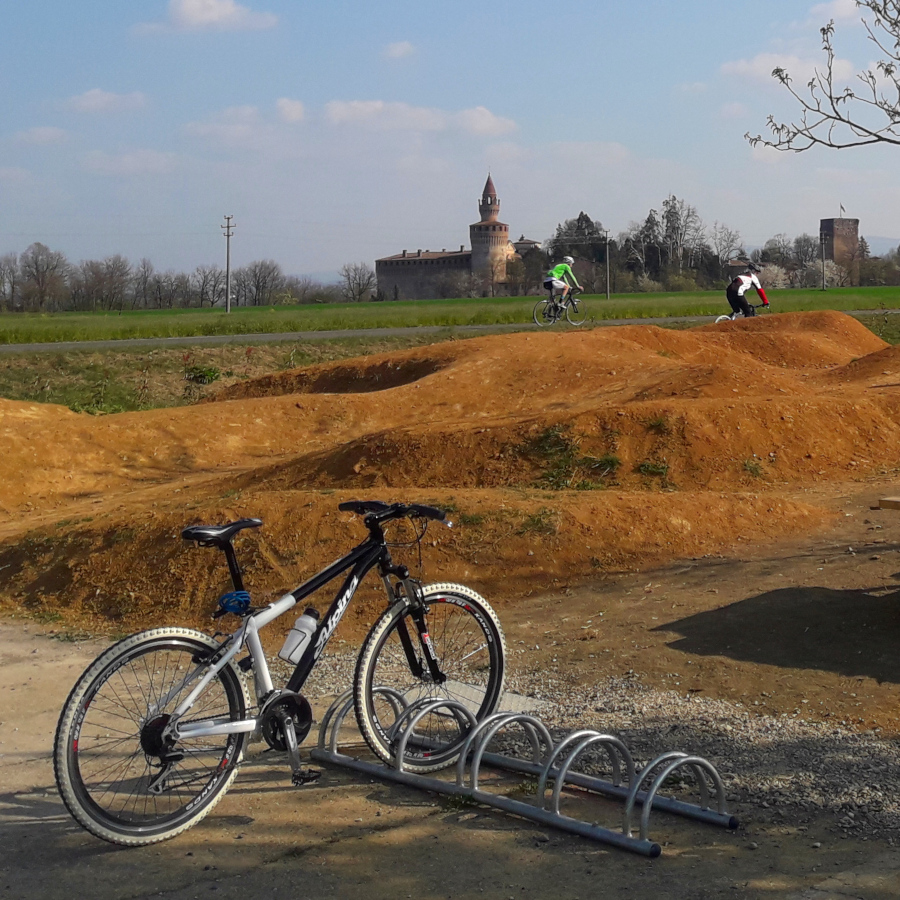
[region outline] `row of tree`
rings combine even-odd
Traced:
[[[76,264],[70,263],[64,254],[35,242],[20,254],[8,253],[0,257],[0,312],[113,311],[214,306],[224,306],[226,298],[226,271],[217,265],[201,265],[192,272],[158,271],[146,257],[135,264],[118,254],[99,260],[86,260]],[[231,272],[230,297],[235,306],[269,306],[277,304],[323,303],[367,299],[374,288],[374,272],[364,264],[349,264],[341,269],[341,284],[326,284],[308,277],[285,275],[278,263],[272,260],[258,260]]]

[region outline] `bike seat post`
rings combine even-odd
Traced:
[[[235,591],[245,591],[242,576],[242,572],[236,558],[236,554],[233,546],[229,540],[220,545],[220,546],[225,555],[231,577],[232,583]]]

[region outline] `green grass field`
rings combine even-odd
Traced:
[[[8,344],[115,339],[275,333],[401,327],[527,324],[531,321],[532,309],[538,297],[469,299],[253,308],[237,308],[227,315],[220,309],[164,310],[112,313],[0,314],[0,343]],[[602,296],[586,296],[590,318],[595,320],[719,315],[728,311],[722,291],[688,293],[615,295],[609,300]],[[900,288],[892,287],[770,291],[774,312],[829,309],[848,310],[900,309]]]

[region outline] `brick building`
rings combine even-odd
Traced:
[[[499,220],[500,204],[491,176],[489,174],[479,204],[480,220],[469,227],[471,248],[468,252],[462,244],[458,251],[404,250],[398,254],[376,260],[375,267],[378,289],[388,299],[425,299],[466,295],[474,288],[484,295],[502,293],[505,288],[507,261],[518,256],[509,239],[509,226]]]

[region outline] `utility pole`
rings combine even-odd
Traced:
[[[230,241],[233,229],[237,226],[232,224],[233,215],[228,215],[224,216],[226,221],[226,225],[219,225],[224,232],[226,239],[226,313],[230,313],[231,309],[231,284],[230,261]]]
[[[605,234],[606,240],[606,299],[610,300],[610,266],[609,243],[609,232],[607,229]]]

